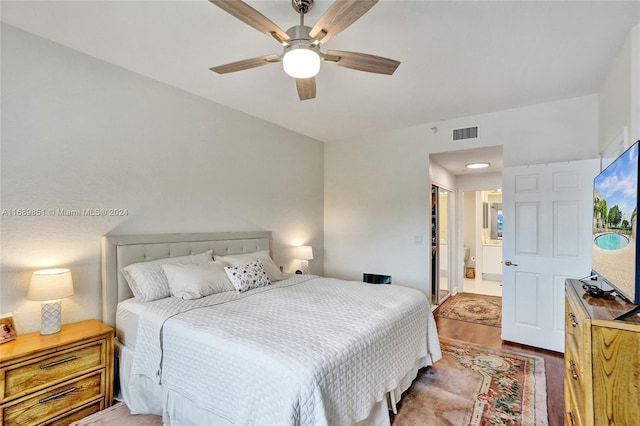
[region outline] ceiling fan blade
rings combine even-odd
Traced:
[[[400,62],[395,60],[373,55],[361,53],[334,50],[326,52],[329,59],[324,59],[328,61],[334,62],[338,65],[344,67],[362,71],[383,74],[392,75],[400,64]],[[331,56],[339,58],[337,61]]]
[[[257,67],[265,65],[271,63],[280,61],[280,56],[273,54],[239,61],[214,67],[210,68],[210,70],[220,74],[223,74],[240,71]]]
[[[379,0],[336,0],[329,8],[314,26],[310,32],[310,36],[321,43],[324,43],[345,29],[352,24],[374,6]]]
[[[314,76],[309,78],[303,78],[305,79],[300,78],[296,79],[296,85],[298,93],[299,98],[301,101],[304,100],[312,99],[316,97],[316,81]]]
[[[281,43],[289,39],[288,35],[278,26],[259,12],[247,4],[240,0],[208,0],[213,4],[219,7],[228,13],[261,32],[272,36],[279,42]]]

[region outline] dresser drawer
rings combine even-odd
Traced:
[[[569,405],[565,408],[567,417],[564,421],[570,425],[572,420],[575,424],[584,424],[584,420],[580,416],[588,409],[586,397],[590,394],[589,390],[591,381],[589,375],[591,371],[590,351],[591,345],[590,330],[590,322],[580,304],[571,297],[566,297],[565,302],[565,390],[570,397],[565,398],[565,403]]]
[[[582,348],[583,345],[590,342],[585,341],[585,337],[590,333],[590,325],[588,320],[584,311],[580,306],[576,306],[568,297],[565,301],[565,333],[571,345],[576,351],[576,353],[580,353],[584,350],[577,350]]]
[[[565,390],[565,419],[564,424],[568,426],[581,426],[584,424],[581,418],[582,409],[576,404],[575,395],[566,389]],[[565,387],[569,386],[565,378]]]
[[[79,375],[105,366],[106,358],[106,340],[100,340],[58,352],[35,358],[3,368],[1,373],[4,377],[4,381],[0,381],[0,386],[4,386],[0,391],[0,402],[4,402],[47,387]]]
[[[61,416],[82,406],[100,398],[104,399],[104,392],[105,370],[100,370],[96,372],[28,396],[5,405],[2,410],[2,424],[6,426],[15,425],[47,424],[48,420],[57,416]]]
[[[584,370],[580,368],[580,363],[576,359],[571,351],[565,353],[565,381],[564,379],[565,392],[569,392],[573,399],[572,404],[575,412],[583,412],[585,408],[584,404],[588,386],[587,381],[584,375],[585,374]]]

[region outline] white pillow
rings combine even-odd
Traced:
[[[195,299],[222,292],[234,290],[234,286],[228,278],[224,270],[225,264],[221,262],[209,262],[211,263],[193,265],[187,264],[163,264],[162,268],[168,280],[171,296],[181,299]]]
[[[121,269],[121,271],[133,293],[134,297],[140,301],[147,302],[167,297],[171,294],[167,278],[162,268],[162,264],[201,264],[211,262],[212,256],[212,250],[195,255],[165,258],[146,262],[142,262],[129,265]]]
[[[220,256],[214,255],[214,261],[221,261],[226,263],[230,266],[238,266],[246,264],[258,259],[261,260],[264,269],[272,282],[279,281],[284,279],[284,275],[279,268],[271,258],[268,250],[264,250],[251,253],[234,255]]]
[[[258,259],[248,264],[232,267],[225,267],[224,269],[228,277],[231,281],[236,290],[240,293],[247,291],[251,289],[270,285],[271,283],[267,274],[263,267],[260,259]]]

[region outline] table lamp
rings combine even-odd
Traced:
[[[41,301],[41,328],[40,335],[46,335],[56,333],[60,330],[61,324],[61,312],[62,306],[61,299],[68,297],[74,294],[72,278],[70,270],[57,268],[35,271],[32,276],[27,296],[27,299],[33,301]]]
[[[309,263],[308,261],[313,259],[313,251],[311,246],[298,246],[298,254],[297,259],[301,260],[302,274],[310,274],[309,267]]]

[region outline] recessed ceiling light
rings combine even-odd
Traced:
[[[475,163],[470,163],[465,165],[466,168],[471,169],[477,169],[486,168],[490,166],[490,163],[486,162],[479,162]]]

